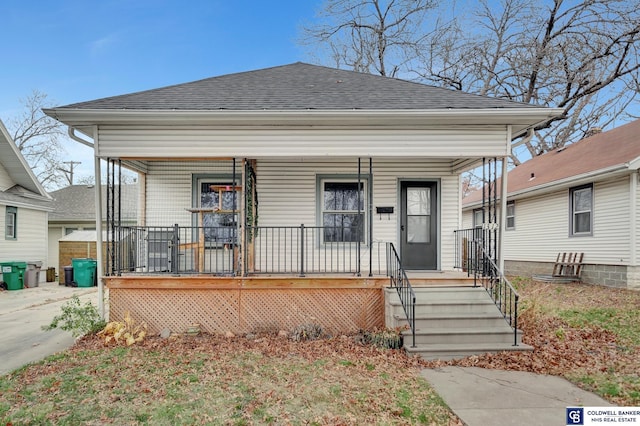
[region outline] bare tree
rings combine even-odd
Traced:
[[[413,70],[425,81],[456,89],[494,96],[524,103],[564,108],[564,114],[539,124],[535,129],[535,137],[526,143],[529,155],[536,156],[582,138],[594,127],[603,127],[624,116],[627,107],[638,99],[638,85],[640,64],[638,58],[640,43],[640,2],[636,0],[585,0],[580,2],[517,0],[503,0],[499,3],[482,0],[472,17],[464,17],[454,26],[432,39],[429,50],[421,51],[422,59]],[[462,28],[475,28],[464,32]]]
[[[616,120],[629,118],[628,107],[638,101],[640,74],[639,50],[640,42],[640,0],[503,0],[497,1],[481,0],[452,20],[445,19],[445,9],[452,4],[441,5],[441,10],[435,10],[435,1],[387,0],[326,0],[319,24],[305,28],[308,43],[315,48],[319,45],[330,48],[329,58],[338,66],[389,76],[414,74],[419,81],[468,92],[492,96],[528,104],[564,108],[564,114],[537,125],[534,137],[526,139],[527,155],[536,156],[582,138],[594,127],[604,128]]]
[[[357,71],[377,74],[394,77],[405,63],[411,60],[416,45],[420,45],[426,34],[423,30],[424,20],[427,12],[436,7],[436,0],[326,0],[319,14],[319,23],[304,27],[303,43],[314,47],[322,46],[328,49],[328,54],[337,67],[348,67]]]
[[[64,135],[63,124],[47,116],[42,112],[42,108],[47,106],[47,94],[35,90],[21,102],[25,108],[22,114],[8,121],[8,126],[12,132],[12,138],[42,185],[48,189],[57,187],[65,181],[64,173],[60,170],[61,166],[61,155],[64,150],[59,139]]]

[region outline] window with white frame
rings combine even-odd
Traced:
[[[483,209],[477,209],[473,210],[473,227],[476,228],[482,228],[484,220],[483,218],[484,214],[484,213]]]
[[[570,188],[570,235],[575,236],[585,236],[592,235],[593,229],[593,185],[591,184]]]
[[[365,223],[366,217],[364,209],[366,193],[365,189],[366,183],[365,181],[336,180],[322,179],[320,195],[321,199],[321,224],[324,228],[323,237],[323,242],[327,243],[338,242],[365,242]]]
[[[17,208],[15,207],[7,206],[5,216],[5,238],[9,240],[13,240],[17,239]]]
[[[506,224],[505,229],[510,230],[514,230],[515,228],[515,202],[513,201],[509,201],[511,202],[507,202],[506,209]]]

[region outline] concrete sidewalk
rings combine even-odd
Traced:
[[[566,407],[577,406],[612,406],[609,402],[589,392],[582,390],[564,379],[555,376],[541,375],[525,372],[494,370],[471,367],[446,367],[437,369],[425,369],[422,374],[457,416],[468,426],[477,426],[498,425],[503,426],[564,425],[566,418]]]

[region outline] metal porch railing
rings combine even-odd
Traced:
[[[116,226],[108,243],[109,255],[107,265],[108,275],[162,273],[179,275],[188,274],[238,275],[244,270],[246,274],[294,274],[300,276],[311,274],[350,274],[354,275],[373,274],[383,275],[386,270],[385,250],[381,241],[366,245],[361,239],[360,228],[306,226],[248,227],[245,235],[246,243],[241,247],[238,230],[231,227],[202,227],[173,225],[168,227],[152,226]],[[364,262],[367,271],[361,270]],[[368,251],[373,250],[375,255]]]
[[[514,338],[513,346],[518,346],[517,331],[518,311],[519,295],[515,289],[486,251],[482,240],[472,240],[469,249],[471,253],[468,259],[467,265],[469,274],[473,274],[474,278],[474,286],[483,286],[498,308],[509,325],[513,328]]]
[[[387,244],[388,258],[387,262],[388,272],[390,279],[390,286],[396,289],[401,302],[411,330],[412,338],[412,348],[416,348],[415,341],[415,314],[416,296],[404,269],[402,267],[401,260],[392,242]]]

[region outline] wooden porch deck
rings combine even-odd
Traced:
[[[319,324],[330,334],[350,333],[384,327],[384,288],[389,287],[390,281],[386,276],[309,275],[304,277],[290,276],[261,276],[239,277],[148,275],[131,275],[104,277],[103,281],[109,290],[110,320],[122,320],[128,311],[135,320],[147,323],[150,333],[158,333],[165,328],[178,333],[184,332],[192,325],[197,323],[204,332],[242,334],[266,327],[289,331],[300,325],[310,323]],[[443,272],[424,272],[413,271],[408,274],[413,286],[437,286],[474,285],[465,274],[451,271]]]

